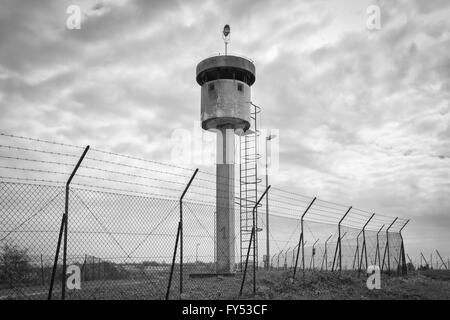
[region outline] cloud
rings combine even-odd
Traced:
[[[83,145],[88,143],[118,152],[135,154],[162,161],[170,160],[171,135],[174,130],[184,128],[190,130],[194,122],[199,120],[199,88],[195,81],[195,66],[204,57],[222,50],[221,26],[230,22],[232,31],[230,50],[254,58],[257,69],[257,79],[252,91],[254,101],[263,107],[262,122],[263,127],[280,129],[280,171],[270,179],[283,187],[392,215],[414,218],[409,228],[417,232],[418,224],[425,225],[430,235],[436,230],[450,242],[443,226],[448,226],[450,205],[448,196],[449,186],[450,115],[448,102],[450,97],[448,49],[450,45],[449,1],[378,1],[382,11],[382,28],[378,31],[365,30],[366,8],[369,3],[349,1],[332,4],[322,1],[290,1],[282,4],[273,0],[245,2],[223,1],[194,2],[129,0],[111,1],[50,1],[30,2],[10,0],[3,4],[0,16],[0,125],[3,131]],[[83,10],[82,30],[66,30],[65,23],[68,4],[79,4]]]

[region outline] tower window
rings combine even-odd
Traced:
[[[237,85],[237,90],[242,92],[243,90],[243,85],[239,83]]]
[[[208,85],[208,89],[209,91],[213,91],[215,88],[213,83],[212,83]]]

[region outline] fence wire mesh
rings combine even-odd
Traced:
[[[0,134],[0,299],[47,299],[54,265],[56,269],[52,298],[59,299],[63,296],[63,244],[55,265],[55,257],[66,201],[68,205],[67,228],[67,266],[76,266],[80,269],[81,289],[65,289],[65,299],[172,299],[185,298],[208,299],[237,299],[242,284],[244,294],[252,293],[262,279],[272,272],[292,272],[297,262],[297,271],[313,272],[337,270],[359,270],[373,264],[394,272],[404,263],[402,256],[403,241],[400,231],[407,221],[377,214],[371,219],[372,213],[353,208],[337,227],[349,207],[319,199],[307,210],[314,198],[273,187],[269,193],[269,203],[264,196],[256,211],[254,248],[247,237],[243,237],[239,208],[239,182],[234,183],[235,214],[230,217],[231,238],[225,242],[229,244],[230,273],[218,273],[218,256],[223,256],[223,241],[218,246],[218,238],[227,236],[225,230],[216,230],[217,216],[216,175],[201,169],[192,181],[183,200],[180,198],[194,173],[194,169],[93,149],[89,150],[66,194],[66,183],[84,148],[76,146],[16,136]],[[246,282],[242,282],[246,262],[247,266]],[[182,235],[178,230],[182,214]],[[271,250],[267,257],[267,239]],[[244,230],[253,228],[253,221]],[[258,194],[265,192],[261,187]],[[302,235],[303,243],[298,242]]]

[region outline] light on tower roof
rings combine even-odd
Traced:
[[[223,29],[223,37],[225,45],[225,55],[227,55],[227,46],[230,41],[230,32],[231,34],[230,26],[227,24],[226,24]]]
[[[228,37],[228,36],[230,33],[230,27],[227,23],[224,27],[223,32],[224,37]]]

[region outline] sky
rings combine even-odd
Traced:
[[[276,146],[279,152],[279,166],[270,176],[271,185],[388,215],[412,220],[404,232],[407,250],[413,258],[438,248],[443,256],[450,257],[450,59],[450,2],[444,0],[422,1],[271,1],[146,1],[142,0],[92,1],[32,1],[0,0],[0,132],[81,145],[93,145],[103,149],[165,162],[171,162],[177,131],[194,135],[200,124],[200,88],[195,80],[195,67],[202,59],[223,51],[222,28],[227,22],[231,27],[230,52],[249,57],[256,65],[256,81],[252,88],[252,101],[262,107],[261,124],[264,129],[277,130]],[[81,29],[69,30],[66,25],[69,5],[78,5],[82,12]],[[381,24],[379,29],[369,30],[366,25],[369,5],[377,5],[380,9]],[[196,166],[185,158],[185,166]]]

